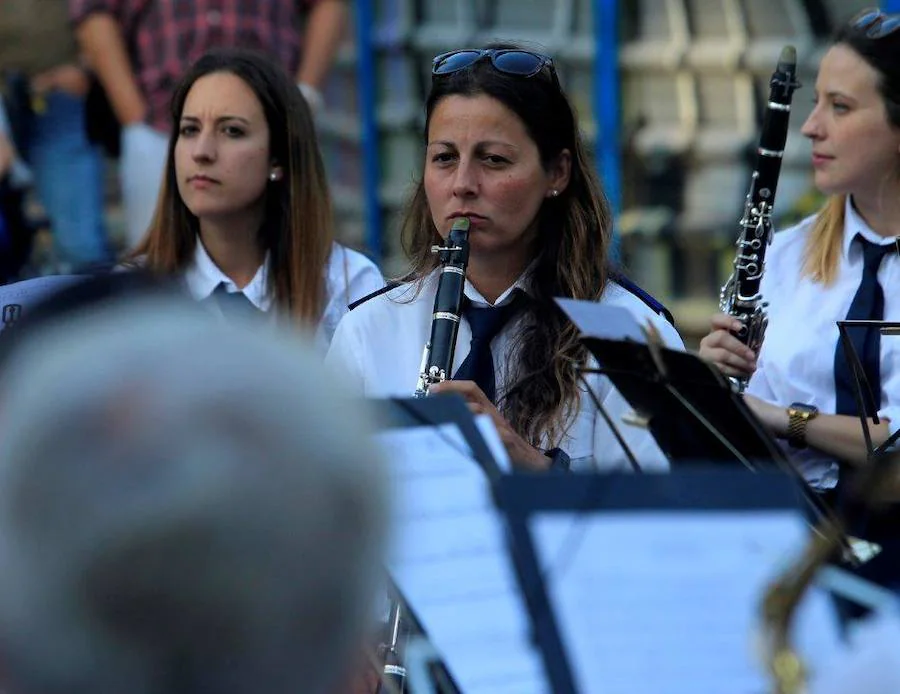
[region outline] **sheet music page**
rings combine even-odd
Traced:
[[[601,304],[596,302],[563,298],[555,298],[556,302],[584,335],[613,340],[631,340],[645,345],[647,341],[635,316],[628,310],[618,306]]]
[[[471,458],[467,444],[456,425],[389,429],[378,435],[388,459],[393,492],[392,509],[393,536],[388,565],[394,580],[416,614],[435,648],[440,652],[452,676],[465,694],[550,694],[539,651],[531,644],[528,611],[520,592],[506,542],[503,518],[494,505],[487,477],[479,465]]]
[[[857,622],[850,636],[848,646],[842,654],[812,674],[809,684],[809,694],[897,694],[900,690],[900,635],[900,606],[894,605]]]
[[[580,694],[759,694],[770,690],[755,644],[759,622],[759,604],[765,586],[805,544],[808,530],[800,515],[789,511],[728,512],[723,510],[583,514],[537,514],[530,527],[539,559],[547,574],[547,590],[560,634]],[[837,616],[825,592],[813,588],[797,612],[794,640],[810,669],[829,661],[841,648]]]

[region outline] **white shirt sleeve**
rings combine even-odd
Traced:
[[[765,350],[761,349],[760,356],[757,362],[757,368],[747,384],[747,393],[768,402],[777,404],[777,396],[769,383],[765,366],[766,362],[765,355]]]
[[[348,300],[348,306],[354,302],[384,287],[385,283],[384,277],[378,267],[371,261],[361,254],[345,249],[346,259],[348,267],[346,278],[346,293]]]
[[[384,287],[384,278],[376,265],[362,254],[339,245],[335,244],[329,263],[326,284],[329,295],[320,326],[321,337],[327,345],[332,340],[339,322],[347,313],[350,304]]]
[[[331,369],[335,377],[344,381],[346,385],[351,391],[362,395],[366,395],[365,368],[363,360],[367,352],[361,338],[361,334],[353,320],[342,320],[338,325],[334,333],[325,357],[325,367]]]

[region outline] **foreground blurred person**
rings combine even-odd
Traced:
[[[373,595],[384,536],[384,500],[379,461],[373,459],[365,410],[333,388],[313,348],[285,335],[217,322],[191,304],[150,297],[118,301],[40,326],[7,358],[0,382],[0,524],[0,654],[3,691],[12,694],[320,693],[333,691],[357,651]]]

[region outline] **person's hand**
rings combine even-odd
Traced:
[[[699,356],[705,360],[712,363],[727,376],[738,377],[749,377],[756,370],[756,354],[733,335],[731,331],[737,331],[743,326],[739,320],[726,314],[716,314],[711,321],[711,332],[702,339],[700,343]]]
[[[549,469],[551,462],[541,451],[528,443],[516,433],[508,422],[490,401],[481,389],[472,381],[446,381],[430,386],[429,393],[458,393],[464,397],[470,410],[475,414],[489,414],[496,428],[513,464],[520,469],[530,471],[545,471]]]
[[[778,438],[786,438],[788,433],[789,419],[787,408],[762,400],[754,396],[748,394],[744,394],[743,399],[755,416],[759,419],[772,435]]]
[[[0,179],[2,179],[10,172],[14,158],[14,150],[11,141],[4,135],[0,133]]]
[[[34,93],[40,95],[56,90],[78,97],[86,96],[89,86],[89,79],[86,71],[80,66],[73,64],[65,64],[45,71],[35,76],[30,84]]]

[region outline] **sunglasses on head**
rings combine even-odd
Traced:
[[[442,54],[435,57],[432,62],[432,77],[448,75],[467,68],[486,58],[490,59],[493,68],[502,73],[527,78],[533,77],[541,72],[545,67],[549,67],[554,79],[556,75],[552,60],[549,56],[519,49],[461,49]]]
[[[889,14],[873,8],[864,10],[855,17],[851,23],[854,28],[864,32],[867,37],[871,39],[879,39],[890,34],[900,29],[900,14]]]

